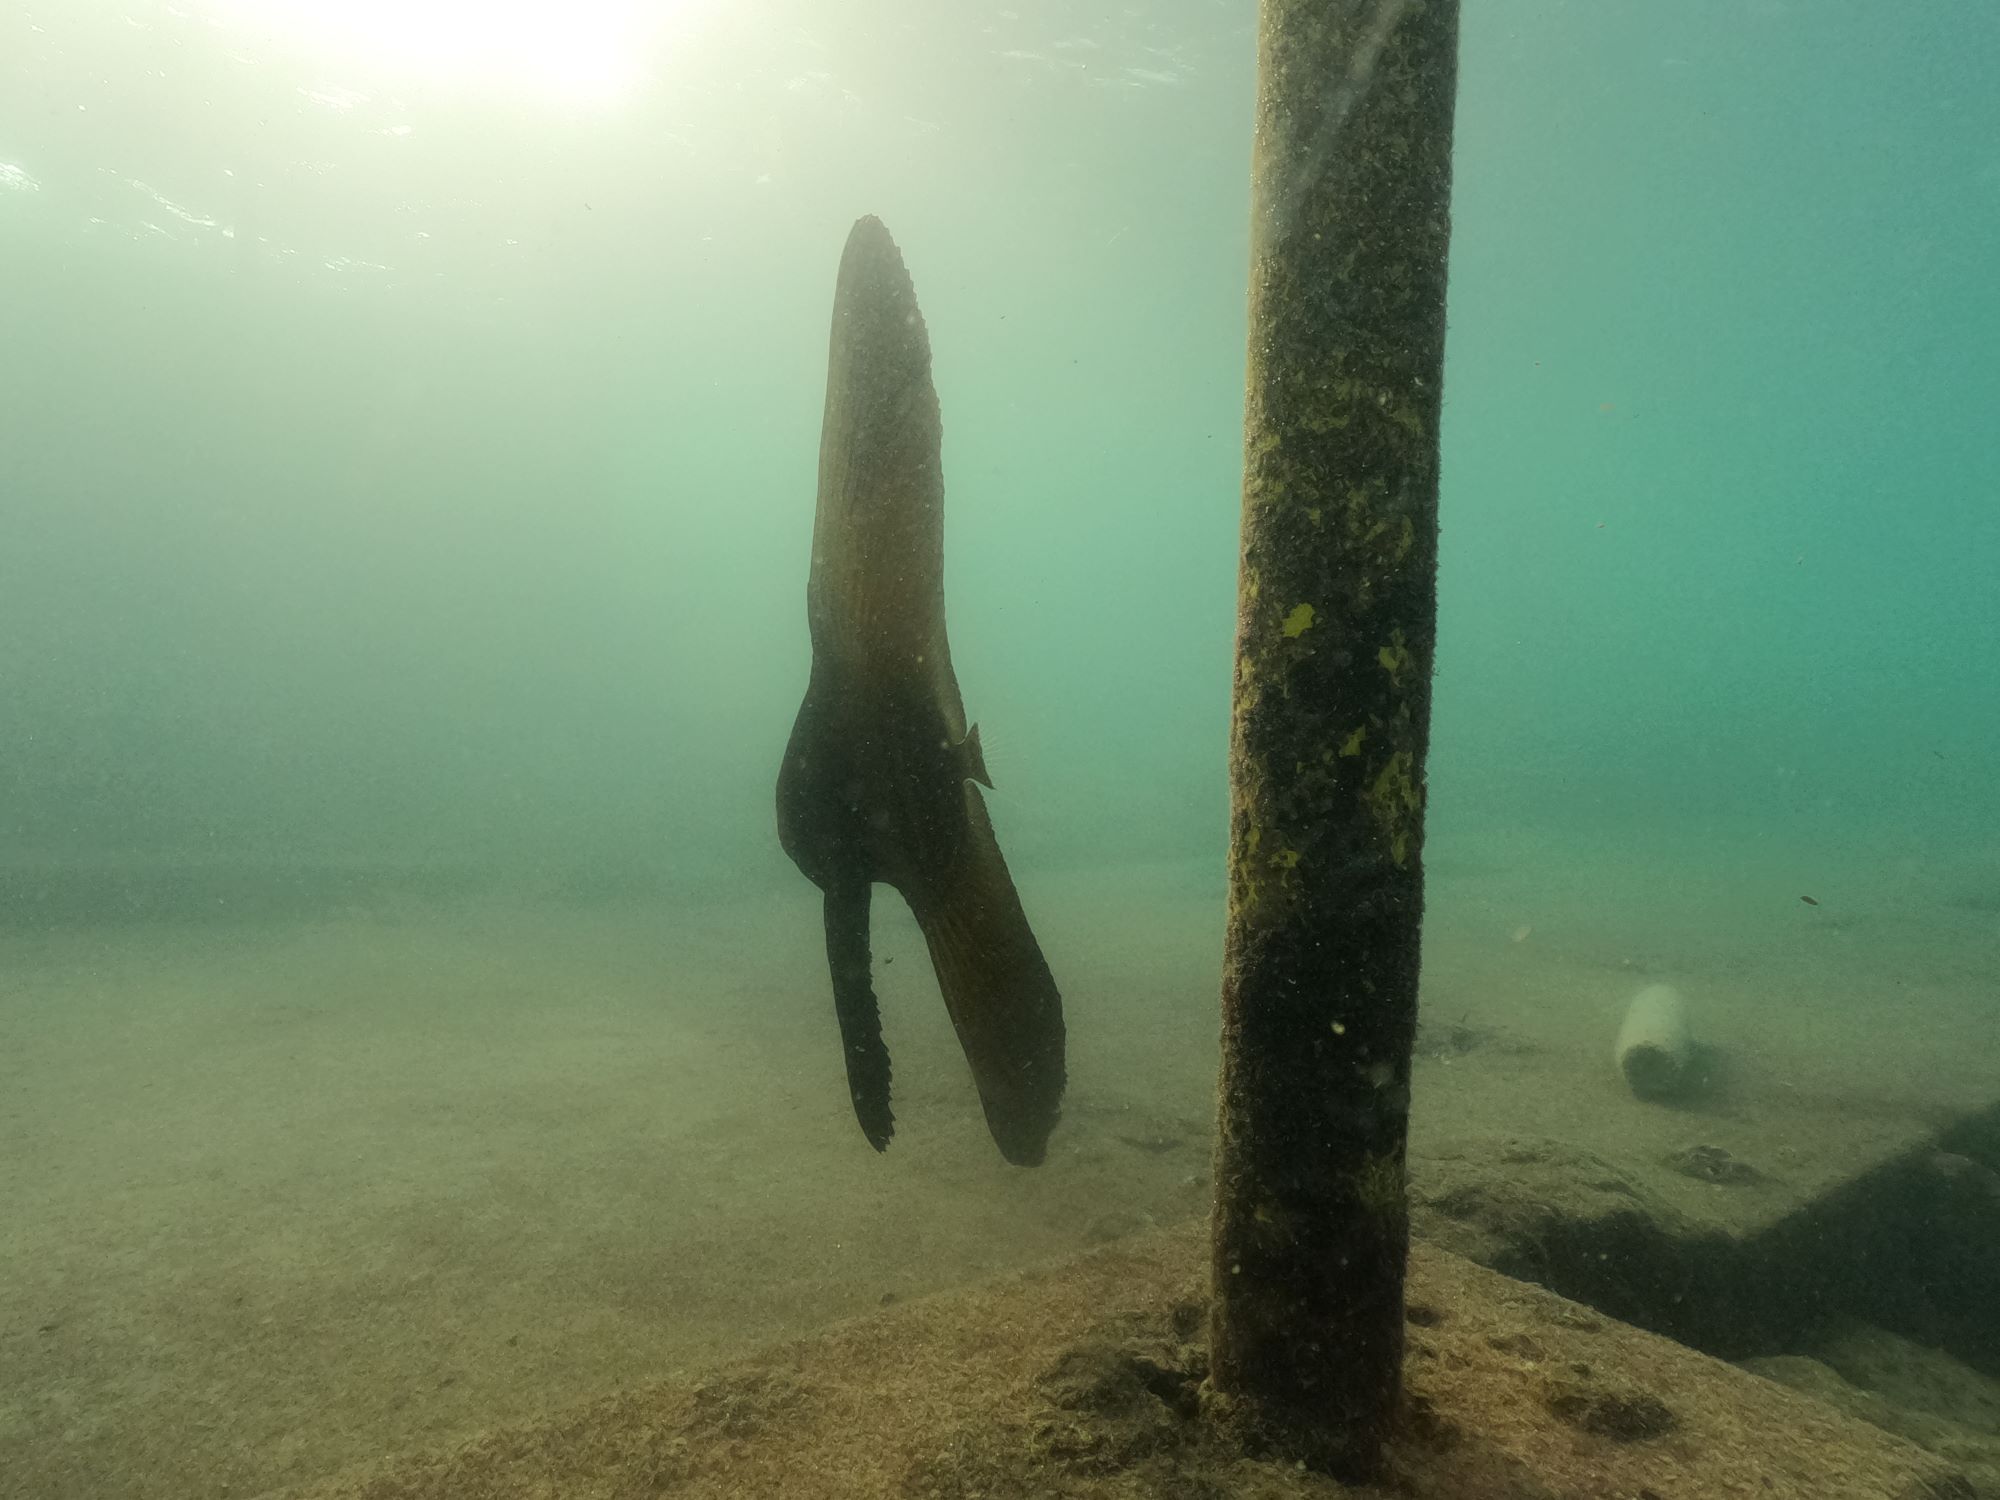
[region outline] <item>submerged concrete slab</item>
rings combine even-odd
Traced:
[[[577,1500],[646,1496],[973,1500],[973,1496],[1255,1496],[1267,1500],[1365,1493],[1228,1450],[1195,1415],[1204,1313],[1204,1232],[1194,1225],[1134,1238],[1054,1268],[893,1308],[702,1376],[664,1381],[295,1493],[299,1500],[501,1500],[559,1495]],[[1739,1495],[1771,1500],[1934,1500],[1969,1493],[1954,1471],[1907,1443],[1782,1387],[1428,1247],[1413,1260],[1407,1414],[1386,1481],[1398,1494],[1447,1500],[1722,1500]]]

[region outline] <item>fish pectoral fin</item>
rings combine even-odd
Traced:
[[[945,1003],[974,1078],[989,1129],[1004,1158],[1017,1165],[1037,1165],[1044,1159],[1048,1140],[1058,1121],[1065,1082],[1065,1031],[1060,995],[1024,912],[977,791],[968,787],[969,839],[949,878],[904,892],[926,940]]]
[[[962,759],[963,773],[965,778],[991,789],[993,784],[985,762],[979,725],[973,724],[958,747]]]
[[[870,886],[863,882],[857,886],[828,888],[823,899],[826,946],[848,1083],[856,1117],[867,1140],[879,1152],[886,1149],[895,1130],[891,1102],[891,1060],[882,1036],[879,1005],[872,988],[870,941]]]

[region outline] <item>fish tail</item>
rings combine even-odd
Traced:
[[[1065,1031],[1060,994],[1025,914],[977,791],[968,785],[969,839],[950,877],[905,892],[925,938],[946,1005],[974,1078],[990,1132],[1005,1158],[1016,1165],[1040,1165],[1058,1119],[1065,1085]]]

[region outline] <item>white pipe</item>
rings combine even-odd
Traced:
[[[1660,1100],[1684,1093],[1692,1083],[1694,1046],[1684,999],[1674,987],[1660,983],[1643,989],[1630,1001],[1613,1051],[1617,1064],[1632,1092],[1641,1099]]]

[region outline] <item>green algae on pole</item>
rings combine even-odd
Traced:
[[[1434,643],[1439,433],[1458,14],[1457,0],[1263,0],[1256,118],[1246,453],[1231,756],[1232,806],[1213,1272],[1211,1412],[1255,1445],[1345,1477],[1374,1470],[1399,1397],[1407,1230],[1404,1169],[1421,927],[1423,808]]]

